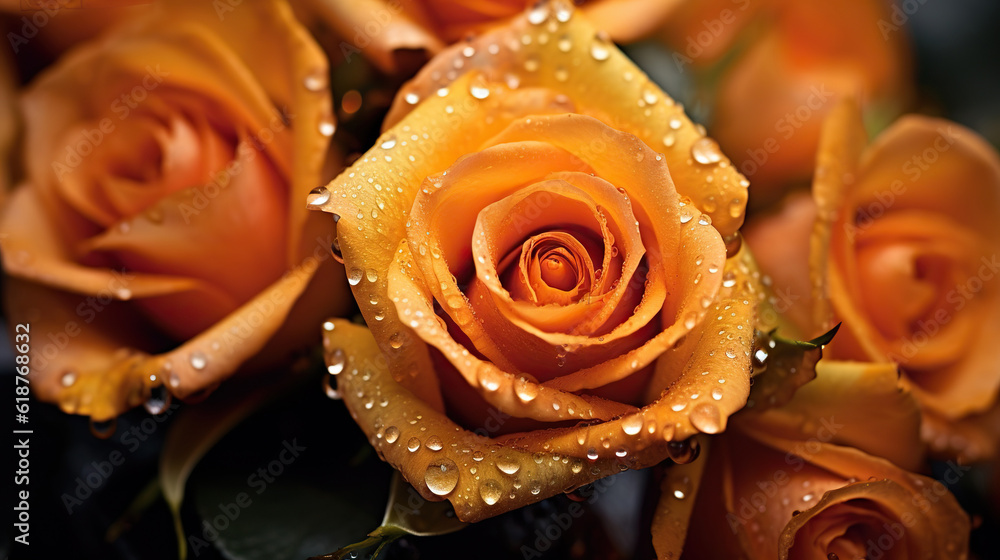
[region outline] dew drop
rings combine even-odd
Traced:
[[[322,384],[325,395],[329,398],[333,400],[340,400],[342,395],[336,388],[333,384],[333,377],[327,376],[323,378]]]
[[[670,441],[667,446],[668,454],[675,463],[680,464],[686,464],[695,460],[698,456],[700,452],[700,447],[697,440],[691,439],[680,441]]]
[[[527,17],[528,21],[534,25],[539,25],[545,22],[549,15],[549,8],[546,3],[542,3],[531,9],[528,13]]]
[[[597,450],[593,448],[590,448],[587,453],[587,458],[592,461],[596,461],[597,460],[599,456]]]
[[[199,371],[204,369],[207,365],[207,359],[203,353],[199,351],[196,351],[191,354],[189,358],[189,362],[192,368]]]
[[[171,399],[171,395],[164,385],[159,385],[150,389],[150,394],[144,402],[144,406],[148,413],[154,415],[162,414],[170,405]]]
[[[425,446],[432,451],[440,451],[443,447],[443,443],[441,439],[437,436],[431,436],[426,440]]]
[[[116,419],[114,418],[109,420],[99,421],[91,419],[89,425],[92,435],[101,439],[108,439],[113,435],[116,429]]]
[[[480,100],[485,99],[490,95],[490,91],[488,87],[482,84],[475,84],[475,83],[470,86],[470,94],[475,98]]]
[[[624,433],[631,436],[637,434],[641,431],[643,420],[641,415],[637,414],[634,414],[623,419],[621,423],[621,426]]]
[[[403,97],[407,104],[413,105],[417,104],[420,100],[419,95],[413,92],[409,92]]]
[[[445,496],[452,492],[458,484],[459,478],[459,473],[456,464],[451,460],[447,458],[443,458],[429,464],[424,475],[424,481],[430,491],[436,495],[441,496]]]
[[[380,147],[384,150],[389,150],[395,147],[397,142],[395,136],[390,137],[381,143]]]
[[[338,375],[344,370],[346,363],[346,359],[344,351],[337,347],[327,358],[327,370],[330,375]]]
[[[515,383],[514,388],[516,396],[523,402],[529,402],[533,400],[538,396],[539,390],[538,385],[525,378],[521,377]]]
[[[364,275],[363,271],[359,268],[351,268],[348,273],[348,281],[350,285],[355,286],[359,284],[361,280]]]
[[[500,387],[501,383],[501,374],[489,367],[483,367],[479,369],[477,376],[480,386],[485,390],[491,392],[497,391]]]
[[[322,116],[319,122],[318,127],[320,134],[326,137],[332,137],[336,130],[336,126],[334,120],[329,116]]]
[[[75,383],[77,379],[77,373],[70,371],[63,374],[61,378],[61,383],[63,387],[71,387]]]
[[[415,452],[420,449],[421,444],[420,440],[416,437],[411,437],[407,443],[407,449],[411,452]]]
[[[599,31],[596,35],[594,40],[590,46],[590,53],[593,58],[598,61],[604,61],[608,59],[610,55],[609,40],[607,33],[603,31]]]
[[[384,438],[387,443],[391,444],[395,443],[398,439],[400,435],[399,429],[395,426],[388,426],[385,431]]]
[[[311,190],[308,194],[306,200],[307,206],[313,208],[321,206],[327,203],[331,197],[330,191],[324,186],[320,186]]]
[[[699,163],[704,165],[715,164],[722,160],[722,154],[717,143],[713,140],[706,137],[698,140],[691,145],[691,154],[694,160]]]
[[[325,69],[317,69],[305,76],[303,84],[306,89],[312,92],[320,92],[325,90],[328,86],[329,80],[328,75]]]
[[[513,460],[507,458],[503,459],[497,460],[496,465],[498,469],[508,475],[512,475],[518,472],[520,468],[520,464]]]
[[[483,501],[488,505],[493,505],[497,503],[502,496],[502,488],[499,483],[493,480],[487,480],[480,485],[480,495]]]
[[[720,413],[717,407],[710,403],[704,403],[695,407],[690,413],[689,418],[694,427],[703,433],[712,434],[718,433],[722,428]]]

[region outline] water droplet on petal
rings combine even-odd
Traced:
[[[432,451],[440,451],[443,447],[443,443],[441,439],[437,436],[430,436],[427,440],[425,444],[426,448]]]
[[[624,433],[631,436],[638,434],[641,430],[643,422],[642,416],[639,414],[634,414],[623,419],[622,418],[621,426]]]
[[[381,143],[380,147],[384,150],[390,150],[396,146],[396,139],[393,135]]]
[[[480,485],[480,496],[487,505],[493,505],[497,503],[502,496],[502,488],[499,483],[493,480],[487,480]]]
[[[327,357],[327,370],[330,375],[338,375],[344,370],[346,363],[346,357],[343,349],[337,348]]]
[[[150,394],[144,402],[144,406],[148,413],[154,415],[158,415],[164,412],[170,405],[171,399],[171,395],[165,386],[159,385],[150,389]]]
[[[718,163],[723,157],[718,145],[714,140],[706,137],[698,140],[691,145],[691,154],[694,160],[701,164],[705,165]]]
[[[722,428],[720,413],[717,407],[710,403],[704,403],[695,407],[691,412],[689,416],[691,422],[694,427],[703,433],[712,434],[718,433]]]
[[[411,452],[416,452],[420,448],[421,444],[420,440],[415,437],[411,437],[407,443],[407,449]]]
[[[539,392],[538,385],[522,377],[515,382],[514,390],[517,397],[523,402],[529,402],[535,399]]]
[[[332,117],[328,116],[325,116],[320,119],[318,126],[318,129],[321,135],[327,137],[332,137],[336,130],[336,126],[334,121]]]
[[[529,22],[535,25],[539,25],[545,22],[549,15],[549,8],[547,3],[540,3],[529,11],[527,17]]]
[[[425,472],[424,481],[430,491],[436,495],[441,496],[445,496],[452,492],[457,485],[459,480],[459,473],[456,464],[451,459],[443,458],[430,463]]]
[[[505,458],[506,459],[497,460],[496,465],[499,470],[509,475],[512,475],[518,472],[520,468],[520,464],[513,460]]]
[[[395,426],[388,426],[385,431],[384,438],[387,443],[391,444],[395,443],[398,439],[400,435],[399,429]]]
[[[598,61],[604,61],[608,59],[610,55],[610,51],[609,44],[610,40],[606,32],[600,30],[596,35],[594,40],[591,44],[590,49],[590,53],[593,58]]]
[[[328,85],[328,74],[326,69],[317,69],[305,76],[303,84],[306,89],[313,92],[320,92],[325,90]]]
[[[359,284],[361,280],[364,275],[363,271],[359,268],[351,268],[348,273],[348,281],[350,285],[355,286]]]
[[[112,419],[101,421],[90,419],[90,430],[93,436],[102,439],[108,439],[113,435],[116,429],[116,419],[112,417]]]
[[[207,365],[207,359],[203,353],[199,351],[195,351],[190,355],[189,362],[192,368],[199,371],[204,369]]]
[[[63,387],[71,387],[75,383],[77,379],[77,373],[70,371],[63,374],[61,378],[61,383]]]
[[[320,186],[310,191],[307,196],[306,201],[308,207],[318,207],[327,203],[331,197],[330,191],[324,186]]]

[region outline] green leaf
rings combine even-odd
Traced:
[[[783,405],[793,397],[798,388],[816,378],[816,365],[822,356],[822,348],[832,340],[839,328],[840,323],[826,333],[809,341],[802,341],[787,339],[777,335],[775,331],[765,332],[757,331],[752,358],[754,368],[752,389],[747,407],[759,410]]]
[[[204,402],[180,410],[170,429],[163,447],[159,471],[159,485],[173,516],[178,542],[178,556],[182,560],[187,557],[187,543],[180,513],[188,479],[192,471],[206,453],[224,436],[251,413],[288,388],[295,379],[294,375],[286,375],[282,383],[269,386],[260,384],[258,379],[251,383],[241,383],[235,379],[231,380]]]

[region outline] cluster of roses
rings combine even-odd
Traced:
[[[581,7],[552,3],[415,1],[197,2],[192,0],[121,8],[75,29],[87,35],[18,92],[14,61],[1,57],[2,247],[7,315],[33,326],[33,392],[66,411],[104,422],[145,401],[201,396],[228,378],[272,371],[295,349],[322,341],[332,385],[372,444],[426,499],[450,501],[460,520],[474,522],[619,473],[667,462],[651,534],[659,558],[966,558],[970,522],[945,485],[926,476],[928,455],[949,461],[948,485],[997,452],[999,366],[990,344],[1000,327],[997,277],[1000,230],[1000,157],[982,138],[955,123],[922,116],[902,116],[869,142],[861,112],[888,114],[908,104],[910,72],[905,34],[888,5],[874,0],[823,4],[780,1],[659,2],[600,0]],[[348,167],[335,141],[338,100],[331,95],[331,68],[364,57],[388,74],[401,73],[411,50],[435,55],[396,93],[376,143]],[[715,141],[614,45],[653,33],[676,50],[663,63],[708,79]],[[71,6],[43,19],[54,28],[73,17]],[[356,305],[367,326],[342,319]],[[779,196],[811,180],[811,192]]]

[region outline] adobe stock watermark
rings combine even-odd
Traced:
[[[65,146],[65,153],[62,159],[53,161],[51,165],[58,179],[62,179],[64,175],[73,171],[104,142],[107,136],[113,133],[116,129],[115,121],[109,117],[104,117],[92,127],[80,130],[72,141]],[[158,88],[171,73],[162,69],[159,64],[150,64],[145,67],[146,73],[136,85],[113,100],[109,108],[117,117],[119,122],[123,121],[148,98],[150,92]]]
[[[229,187],[235,177],[239,175],[258,157],[265,152],[266,147],[273,142],[278,134],[287,129],[295,116],[285,106],[280,113],[275,113],[268,124],[242,138],[237,147],[235,156],[226,167],[216,172],[208,183],[199,187],[188,189],[189,201],[178,204],[178,209],[185,224],[190,224],[193,218],[197,216],[207,208],[225,189]]]
[[[844,226],[845,234],[852,242],[860,232],[866,230],[896,204],[898,198],[906,193],[909,187],[902,179],[894,179],[887,188],[875,192],[873,196],[874,200],[862,205],[857,209],[853,220],[848,220]],[[910,184],[916,183],[940,158],[945,153],[949,151],[958,139],[960,135],[952,125],[942,125],[937,128],[938,135],[922,150],[914,154],[903,163],[900,170],[907,179]]]
[[[813,84],[805,101],[793,110],[788,112],[775,122],[774,129],[780,138],[773,136],[766,138],[759,148],[749,148],[745,151],[750,158],[745,160],[738,166],[744,176],[751,177],[759,171],[782,147],[782,143],[791,140],[796,133],[808,121],[818,115],[820,110],[835,96],[834,92],[827,90],[825,84]]]
[[[878,28],[882,36],[883,40],[888,40],[891,35],[905,26],[909,20],[929,0],[903,0],[901,1],[892,3],[891,14],[888,20],[884,18],[880,18],[877,23]]]
[[[359,27],[356,23],[353,27],[354,34],[351,43],[345,40],[340,42],[339,47],[346,63],[350,63],[354,55],[361,54],[363,50],[369,46],[375,38],[386,30],[389,24],[403,9],[402,0],[391,0],[383,4],[379,3],[372,11],[364,25]]]
[[[77,508],[81,506],[102,486],[109,480],[113,473],[125,464],[128,458],[142,447],[143,442],[147,441],[174,412],[180,407],[175,403],[169,406],[161,414],[148,416],[119,435],[119,443],[127,450],[124,452],[117,449],[111,451],[105,460],[97,461],[91,461],[88,472],[76,477],[74,481],[76,485],[72,492],[64,492],[60,498],[68,514],[73,514]]]
[[[950,308],[940,307],[929,317],[917,320],[915,324],[916,330],[903,340],[898,353],[890,351],[886,354],[886,358],[904,366],[929,344],[932,338],[954,319],[954,314],[959,312],[972,302],[975,297],[986,288],[986,285],[1000,274],[1000,257],[995,253],[988,257],[981,257],[976,273],[957,283],[946,293],[944,299]]]
[[[18,31],[7,32],[7,38],[14,54],[18,54],[21,48],[28,44],[45,27],[65,9],[76,9],[80,7],[81,0],[33,0],[27,1],[21,0],[21,11],[33,13],[20,17],[19,26],[15,23],[12,27]]]
[[[726,514],[726,520],[734,535],[757,516],[766,512],[768,507],[781,491],[791,483],[792,478],[789,470],[793,473],[799,472],[807,465],[809,458],[814,456],[822,450],[822,444],[830,442],[845,425],[836,422],[834,416],[820,419],[815,436],[799,443],[785,455],[784,459],[787,469],[781,468],[775,470],[769,479],[756,481],[756,489],[749,497],[743,496],[735,506],[735,510]]]
[[[523,560],[543,557],[543,553],[552,548],[586,511],[583,505],[579,502],[574,501],[567,507],[565,512],[551,514],[543,526],[535,530],[533,535],[527,536],[526,540],[534,537],[530,544],[523,544],[520,549]],[[579,496],[588,504],[594,504],[609,488],[615,484],[615,476],[600,479],[576,491]]]
[[[968,466],[963,466],[949,460],[946,464],[947,469],[942,476],[944,483],[933,479],[929,484],[920,479],[913,479],[914,484],[923,489],[918,493],[914,493],[911,499],[911,506],[922,514],[928,514],[943,497],[949,494],[949,487],[955,486],[972,468]],[[865,543],[865,558],[869,560],[880,560],[917,525],[919,518],[911,511],[905,511],[900,514],[898,521],[886,521],[881,525],[882,534],[868,539]]]
[[[297,438],[282,441],[281,447],[275,458],[251,473],[246,480],[247,490],[236,493],[231,501],[218,503],[217,508],[219,513],[210,518],[202,519],[201,535],[191,534],[187,536],[188,549],[198,557],[204,549],[209,548],[240,516],[242,512],[253,504],[253,496],[259,496],[283,474],[288,466],[292,465],[307,448],[297,443]]]
[[[687,36],[683,52],[675,52],[672,57],[678,71],[683,72],[686,66],[692,63],[705,53],[705,49],[720,37],[727,26],[732,25],[737,21],[737,12],[730,8],[723,8],[715,18],[703,19],[697,32]],[[744,11],[750,6],[751,0],[730,0],[737,11]]]

